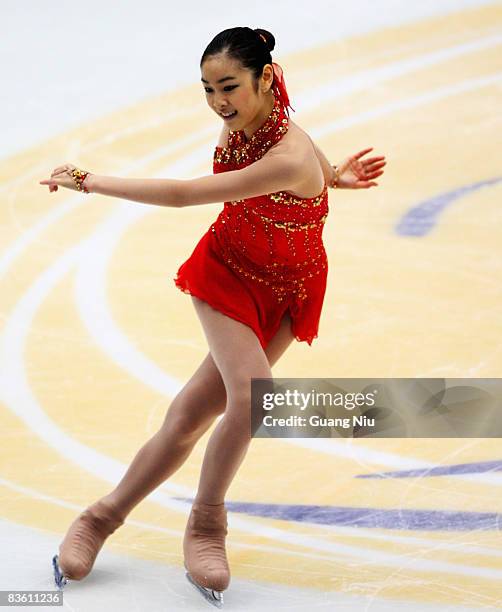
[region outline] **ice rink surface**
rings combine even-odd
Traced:
[[[203,2],[91,2],[77,3],[1,2],[3,94],[0,100],[0,492],[1,590],[52,590],[51,559],[74,516],[117,483],[138,448],[158,430],[169,404],[208,352],[205,339],[188,297],[174,288],[173,275],[222,207],[215,204],[180,211],[64,191],[51,195],[38,184],[56,166],[69,161],[96,173],[120,176],[186,178],[208,174],[221,123],[207,106],[200,82],[199,59],[213,35],[238,24],[270,30],[277,40],[273,58],[283,66],[295,119],[334,162],[370,145],[387,158],[387,169],[377,189],[329,192],[330,215],[323,234],[331,268],[319,334],[312,347],[296,342],[273,369],[276,377],[500,377],[502,362],[500,306],[502,296],[501,199],[502,4],[463,0],[397,1],[232,3],[220,9]],[[255,439],[228,495],[229,529],[227,545],[233,580],[225,595],[226,610],[474,611],[502,609],[501,464],[499,439]],[[181,542],[190,504],[182,500],[194,496],[208,432],[179,471],[132,512],[125,525],[108,540],[90,576],[66,587],[63,607],[74,611],[210,610],[184,578]]]

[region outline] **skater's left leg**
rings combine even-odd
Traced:
[[[245,455],[251,439],[251,402],[250,383],[252,377],[271,378],[272,374],[269,361],[255,333],[250,327],[223,314],[197,298],[192,298],[209,344],[210,351],[224,383],[227,399],[224,415],[211,434],[204,457],[197,495],[192,507],[183,539],[184,560],[189,579],[211,603],[222,604],[222,591],[229,587],[230,573],[225,547],[225,538],[227,534],[227,520],[224,499],[227,490]]]

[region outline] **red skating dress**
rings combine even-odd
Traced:
[[[292,321],[292,331],[297,341],[307,341],[310,346],[317,335],[326,286],[328,263],[322,239],[323,228],[328,212],[328,196],[326,183],[322,192],[314,198],[299,198],[286,192],[277,192],[240,200],[225,202],[223,209],[196,246],[188,260],[180,266],[174,281],[179,289],[203,300],[222,313],[251,327],[264,349],[277,331],[285,311],[289,309]],[[260,159],[288,130],[289,121],[282,102],[278,97],[268,118],[246,143],[245,131],[230,131],[227,148],[216,146],[213,163],[213,173],[240,169]]]

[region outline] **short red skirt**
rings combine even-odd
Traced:
[[[327,258],[325,268],[313,277],[305,280],[304,285],[307,296],[301,300],[295,292],[280,302],[270,287],[239,274],[228,265],[222,257],[217,235],[209,228],[199,241],[191,255],[180,267],[174,280],[177,288],[206,302],[215,309],[230,317],[247,325],[255,332],[264,350],[278,330],[285,312],[289,309],[292,321],[292,333],[297,341],[306,341],[310,346],[314,338],[318,338],[318,330],[326,287],[327,273]]]

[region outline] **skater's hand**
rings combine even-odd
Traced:
[[[373,147],[363,150],[343,160],[338,166],[339,176],[337,184],[337,188],[357,189],[368,188],[379,184],[371,180],[383,174],[383,167],[386,163],[384,156],[374,157],[360,161],[360,158],[372,150]]]
[[[39,184],[49,186],[49,192],[57,191],[60,186],[68,189],[77,191],[77,185],[71,174],[76,167],[75,165],[68,163],[54,169],[50,178],[40,181]],[[88,176],[83,184],[87,186],[88,182]]]

